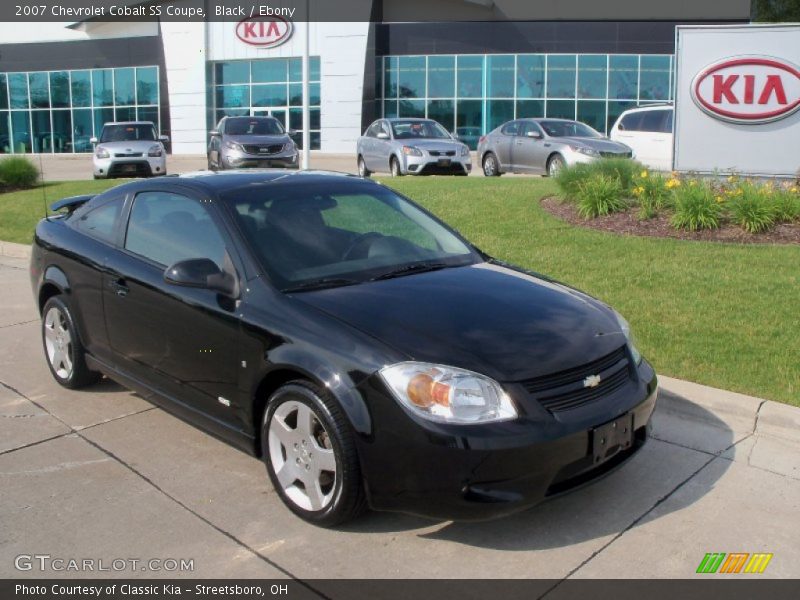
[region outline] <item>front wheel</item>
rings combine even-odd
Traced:
[[[367,167],[364,158],[359,155],[357,163],[359,176],[363,178],[367,178],[371,176],[371,171]]]
[[[566,166],[566,164],[562,156],[558,154],[556,154],[549,159],[547,166],[547,173],[549,177],[556,177],[561,170]]]
[[[270,397],[262,424],[261,439],[263,454],[269,476],[281,499],[291,511],[305,520],[321,526],[334,526],[354,518],[364,511],[366,503],[357,453],[348,421],[332,396],[320,387],[305,381],[298,380],[282,386]]]
[[[72,315],[66,302],[59,296],[54,296],[47,301],[43,309],[42,328],[42,337],[45,354],[51,373],[58,383],[66,388],[77,389],[92,384],[101,378],[100,374],[89,369],[86,364],[85,357],[85,351],[79,339]]]
[[[390,159],[390,172],[393,177],[399,177],[403,175],[401,171],[399,161],[395,156]]]
[[[483,160],[483,169],[484,175],[488,177],[499,176],[500,174],[498,162],[496,156],[492,152],[488,152],[485,156]]]

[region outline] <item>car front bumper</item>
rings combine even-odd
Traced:
[[[160,175],[166,174],[166,157],[163,153],[161,157],[150,157],[145,154],[143,156],[129,157],[118,157],[112,156],[108,158],[98,158],[95,154],[93,157],[93,173],[96,178],[105,178],[118,176],[125,177]]]
[[[433,156],[424,151],[423,156],[404,155],[401,161],[401,169],[404,174],[413,175],[450,174],[469,174],[472,168],[471,159],[470,155],[464,156],[447,156],[445,157]]]
[[[621,153],[617,155],[608,154],[606,155],[589,155],[566,148],[560,152],[564,158],[565,162],[569,167],[578,164],[592,163],[605,158],[632,158],[632,152],[627,154]]]
[[[499,517],[531,507],[547,499],[600,478],[625,462],[644,445],[649,436],[651,418],[657,398],[657,378],[652,368],[645,360],[636,370],[637,376],[626,386],[582,409],[527,418],[524,414],[516,420],[491,424],[460,426],[438,424],[410,414],[389,393],[378,376],[369,377],[361,386],[372,410],[374,435],[358,441],[364,479],[371,508],[395,511],[442,519],[477,520]],[[632,444],[596,464],[597,427],[623,420],[632,423]]]
[[[271,154],[258,155],[232,150],[228,150],[222,154],[222,158],[225,168],[235,169],[236,168],[283,168],[296,169],[299,165],[299,153],[295,150]]]

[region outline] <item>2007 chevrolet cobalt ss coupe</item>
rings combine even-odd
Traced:
[[[52,205],[63,212],[37,224],[31,263],[32,286],[41,312],[43,348],[52,374],[60,384],[73,389],[93,383],[104,374],[167,409],[263,459],[272,483],[286,505],[304,519],[327,527],[353,518],[367,506],[443,518],[475,519],[511,513],[603,475],[635,453],[646,440],[657,391],[655,372],[637,351],[625,319],[603,303],[565,285],[492,259],[416,204],[377,182],[332,173],[255,171],[199,174],[126,183],[96,196],[71,197]]]

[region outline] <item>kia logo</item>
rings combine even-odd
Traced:
[[[291,37],[293,30],[293,26],[291,22],[279,16],[271,16],[267,17],[254,17],[243,20],[237,23],[236,30],[236,35],[242,42],[263,48],[270,48],[278,46],[286,42]]]
[[[746,56],[723,60],[710,65],[697,74],[691,85],[691,95],[697,106],[714,118],[737,123],[756,124],[774,121],[788,116],[800,108],[800,69],[792,63],[775,57],[755,56]]]

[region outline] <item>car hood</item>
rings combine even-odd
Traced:
[[[289,136],[285,134],[280,134],[278,135],[225,135],[224,137],[225,141],[231,141],[239,144],[258,145],[265,145],[281,143],[285,143],[289,140]]]
[[[605,138],[593,138],[571,137],[563,137],[559,138],[554,138],[554,140],[570,145],[586,147],[602,152],[613,152],[620,153],[629,152],[630,148],[624,144]]]
[[[369,283],[296,294],[295,298],[324,312],[374,337],[405,354],[411,359],[451,365],[483,373],[500,381],[513,382],[554,373],[590,362],[608,354],[625,343],[625,338],[612,311],[597,300],[569,288],[508,267],[487,263],[446,269]]]
[[[117,152],[140,152],[145,153],[154,145],[160,144],[160,141],[149,141],[138,140],[134,141],[104,142],[97,144],[110,151]]]
[[[401,145],[412,146],[428,151],[435,150],[443,151],[458,150],[465,144],[463,142],[455,140],[439,139],[424,139],[401,139],[395,140],[397,144]]]

